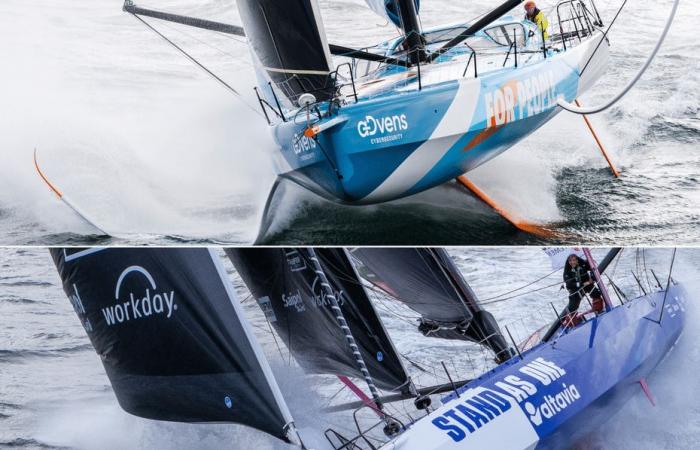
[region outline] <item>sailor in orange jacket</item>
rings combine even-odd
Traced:
[[[536,24],[540,30],[543,34],[545,40],[548,39],[548,21],[544,13],[536,7],[535,1],[527,1],[524,5],[526,12],[525,18],[530,21]]]

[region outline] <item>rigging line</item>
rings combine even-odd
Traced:
[[[376,300],[384,306],[385,311],[407,322],[415,325],[415,321],[420,319],[424,316],[410,307],[402,303],[396,304],[391,298],[388,301],[379,297],[379,293],[387,295],[380,291],[372,291],[375,295]],[[399,297],[394,298],[399,302],[404,302]]]
[[[646,262],[646,253],[645,249],[642,249],[642,257],[644,268],[644,273],[645,279],[647,283],[647,287],[649,288],[649,292],[652,292],[652,289],[650,281],[648,276],[649,274]]]
[[[266,320],[269,330],[269,331],[272,336],[276,346],[278,350],[282,361],[286,360],[285,359],[282,351],[276,336],[273,330],[270,322],[267,318],[267,316],[266,315]],[[291,363],[291,359],[289,362]]]
[[[381,310],[392,315],[415,328],[416,325],[416,321],[420,319],[421,317],[419,316],[412,318],[407,317],[409,316],[401,316],[401,315],[390,310],[384,305],[383,304]]]
[[[347,386],[341,383],[341,388],[334,394],[328,399],[325,405],[325,408],[328,408],[331,404],[332,400],[334,399],[342,392],[346,389],[347,389]]]
[[[243,304],[252,299],[253,296],[250,292],[244,299],[239,302],[242,304]]]
[[[184,31],[169,25],[167,23],[163,23],[162,26],[174,32],[174,33],[178,33],[202,44],[222,54],[230,57],[236,60],[237,56],[207,42],[198,38],[195,36]]]
[[[483,305],[487,304],[498,303],[502,301],[508,300],[519,297],[529,294],[547,289],[552,287],[559,286],[566,282],[574,279],[575,278],[570,278],[562,281],[563,282],[558,282],[545,286],[541,288],[535,289],[518,294],[512,296],[494,300],[490,301],[485,301],[479,302]],[[561,270],[560,268],[556,270]]]
[[[412,316],[402,315],[394,310],[393,310],[383,303],[382,305],[377,305],[381,310],[394,316],[410,324],[415,325],[415,321],[416,321],[422,317],[418,315],[416,316]]]
[[[607,28],[603,33],[603,35],[601,39],[596,46],[590,57],[589,57],[579,75],[580,77],[584,73],[593,58],[604,40],[607,39],[607,36],[610,30],[616,21],[618,17],[624,8],[628,0],[623,0],[622,4],[611,21]]]
[[[621,249],[620,252],[615,260],[615,264],[613,267],[612,273],[607,277],[610,279],[614,278],[619,262],[621,259],[621,255],[624,250],[625,249]]]
[[[541,288],[535,289],[519,294],[514,295],[512,296],[499,299],[486,302],[481,302],[482,305],[493,304],[519,297],[536,292],[548,289],[556,286],[560,286],[563,282],[558,282],[553,284],[545,286]]]
[[[239,92],[207,68],[196,59],[175,43],[156,29],[146,21],[137,15],[132,13],[132,15],[147,27],[180,52],[192,62],[216,80],[241,100],[242,103],[252,111],[256,113],[258,116],[262,117],[262,113],[257,109],[247,103]]]
[[[552,272],[518,288],[499,294],[495,296],[480,300],[481,302],[486,301],[493,300],[523,289],[536,283],[542,280],[547,278],[562,269],[554,269]]]
[[[570,112],[578,114],[593,114],[604,111],[616,103],[628,93],[641,77],[652,63],[665,39],[672,24],[677,11],[680,0],[675,0],[664,28],[654,48],[645,62],[638,72],[628,83],[624,88],[607,103],[586,108],[578,108],[562,99],[557,100],[557,105]],[[598,48],[597,46],[588,62],[590,62]],[[606,38],[605,33],[598,45]],[[581,73],[587,68],[587,63]],[[620,11],[627,1],[625,0]],[[608,28],[608,31],[612,25],[612,22]]]

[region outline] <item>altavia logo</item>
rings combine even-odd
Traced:
[[[580,398],[580,393],[574,384],[568,386],[564,383],[560,392],[554,395],[545,395],[543,398],[544,401],[538,407],[529,402],[524,404],[525,410],[529,416],[530,421],[536,426],[541,425],[545,419],[550,419],[558,414]]]
[[[408,128],[407,118],[405,114],[399,114],[401,115],[383,116],[385,117],[376,118],[370,115],[367,115],[364,120],[358,121],[357,128],[358,134],[363,138],[379,134],[394,133],[407,130]]]
[[[156,282],[150,273],[144,268],[140,266],[130,266],[122,272],[118,279],[115,289],[115,296],[116,304],[101,309],[108,326],[119,324],[156,315],[163,315],[169,320],[178,307],[174,300],[174,290],[163,290],[159,292]],[[135,277],[143,277],[147,283],[144,291],[123,293],[121,288],[128,276]]]

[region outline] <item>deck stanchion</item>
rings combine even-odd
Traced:
[[[625,305],[625,301],[623,301],[624,291],[623,293],[620,289],[609,276],[605,275],[608,280],[608,281],[613,288],[613,290],[615,293],[621,305]]]
[[[553,303],[551,302],[550,301],[550,306],[551,306],[554,312],[557,319],[557,320],[561,320],[561,315],[556,309]]]
[[[519,67],[518,66],[518,62],[517,45],[517,39],[516,30],[514,27],[513,32],[513,36],[514,54],[515,68]]]
[[[662,304],[660,309],[661,309],[658,321],[659,325],[662,319],[668,294],[668,290],[672,281],[672,277],[671,277],[675,260],[676,254],[676,248],[674,248],[673,251],[671,263],[670,265],[668,278]]]
[[[647,293],[642,284],[640,280],[634,272],[635,271],[631,271],[632,274],[637,283],[643,294],[643,295],[647,295]]]
[[[423,90],[422,89],[421,70],[420,62],[420,58],[418,58],[416,63],[417,65],[418,83],[419,87],[419,91]]]
[[[545,33],[544,29],[541,29],[542,41],[542,48],[545,61],[547,59],[546,42],[545,37]]]
[[[660,281],[658,277],[654,271],[655,270],[651,269],[650,270],[653,276],[656,281],[657,285],[660,288],[658,289],[663,289]]]
[[[522,360],[523,358],[519,348],[512,335],[508,327],[509,326],[504,326],[514,347],[520,359]]]
[[[444,362],[445,361],[441,361],[441,364],[446,374],[451,385],[452,389],[457,397],[459,398],[459,393],[453,380]]]

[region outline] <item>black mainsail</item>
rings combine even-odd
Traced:
[[[481,343],[491,348],[496,353],[498,360],[505,360],[511,356],[511,352],[494,318],[489,312],[482,309],[475,294],[445,250],[441,248],[358,248],[352,252],[371,273],[367,279],[422,315],[421,331],[428,336],[452,339],[463,339]]]
[[[247,323],[217,254],[207,249],[110,248],[106,249],[50,249],[51,253],[67,294],[105,368],[121,408],[132,414],[151,419],[184,422],[227,422],[245,424],[289,442],[299,443],[291,416],[269,367]]]
[[[339,325],[331,303],[314,268],[314,263],[308,249],[278,248],[231,248],[226,251],[245,283],[272,324],[300,365],[309,373],[324,373],[364,378],[353,351],[348,345],[345,332]],[[357,350],[377,386],[387,390],[408,392],[410,385],[409,378],[389,337],[367,295],[344,249],[316,249],[315,254],[342,311],[342,315],[357,346]]]
[[[249,44],[261,68],[274,84],[293,105],[297,105],[299,96],[305,93],[312,93],[317,101],[330,100],[335,94],[335,85],[329,76],[332,65],[329,47],[327,43],[317,0],[300,0],[290,1],[268,0],[238,0],[237,5]]]

